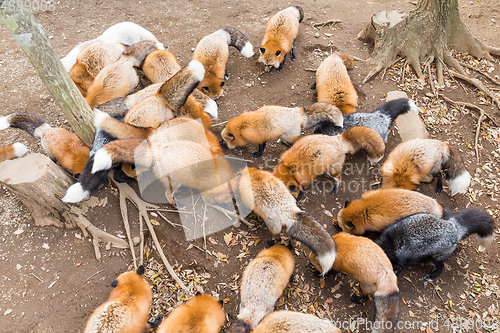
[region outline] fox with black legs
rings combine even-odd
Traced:
[[[381,105],[375,110],[371,112],[363,112],[359,111],[343,116],[343,126],[339,126],[331,123],[332,122],[323,122],[315,126],[313,130],[313,134],[337,135],[354,126],[365,126],[374,129],[380,134],[384,141],[384,143],[387,143],[389,130],[395,120],[399,115],[411,112],[418,114],[418,108],[412,100],[407,98],[401,98],[389,101]]]
[[[387,227],[376,242],[385,252],[393,264],[394,269],[398,275],[408,264],[429,258],[435,265],[435,270],[424,278],[428,281],[433,281],[442,273],[445,261],[455,250],[460,240],[472,234],[478,234],[479,246],[481,252],[493,241],[495,230],[494,221],[487,212],[474,208],[470,208],[462,211],[445,220],[430,214],[419,213],[406,217]]]

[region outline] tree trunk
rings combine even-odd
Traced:
[[[75,132],[86,145],[91,146],[94,138],[93,115],[92,111],[74,83],[69,76],[62,64],[57,54],[51,45],[45,30],[39,21],[32,15],[30,11],[23,6],[19,9],[20,3],[14,2],[15,6],[10,6],[7,0],[0,0],[0,20],[15,39],[26,54],[33,66],[37,71],[44,84],[62,111]]]
[[[500,49],[484,45],[471,34],[460,18],[458,7],[458,0],[419,0],[416,8],[408,13],[397,11],[386,12],[381,10],[373,15],[369,24],[358,34],[358,39],[374,42],[374,50],[367,61],[377,65],[367,76],[363,82],[367,81],[381,70],[391,66],[396,60],[398,56],[406,57],[407,61],[414,69],[419,79],[425,80],[420,66],[420,61],[426,59],[426,66],[435,60],[439,86],[443,84],[443,63],[455,69],[461,74],[466,74],[462,67],[452,55],[449,49],[452,48],[460,52],[467,52],[476,57],[492,60],[491,54],[500,56]]]

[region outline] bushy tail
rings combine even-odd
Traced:
[[[449,187],[452,196],[465,189],[470,185],[471,177],[465,166],[465,164],[462,159],[458,152],[454,148],[449,147],[450,155],[447,161],[442,165],[442,169],[445,170],[446,175],[448,182]]]
[[[354,60],[352,57],[345,53],[344,52],[336,51],[335,54],[337,54],[342,60],[344,65],[348,70],[354,68],[355,64]]]
[[[177,114],[179,110],[184,104],[189,96],[197,86],[204,76],[205,70],[202,64],[196,60],[192,60],[188,65],[180,70],[171,78],[162,85],[158,91],[158,93],[162,98],[168,107],[172,110],[174,114]]]
[[[375,308],[375,322],[373,323],[372,332],[377,333],[388,332],[392,332],[397,326],[397,321],[399,316],[400,306],[400,296],[399,291],[393,291],[392,293],[386,294],[380,294],[376,292],[373,296]]]
[[[297,5],[293,5],[293,7],[297,8],[297,9],[299,12],[299,23],[303,21],[304,16],[304,12],[302,8],[301,7]]]
[[[339,108],[332,104],[324,102],[318,102],[304,107],[304,111],[306,118],[304,129],[310,128],[321,122],[329,122],[341,127],[343,126],[343,115]]]
[[[215,119],[218,118],[218,107],[216,102],[208,96],[196,88],[195,90],[193,90],[192,94],[196,101],[202,104],[205,112]]]
[[[227,333],[247,333],[251,331],[251,329],[250,325],[241,320],[236,318],[231,324],[227,331]]]
[[[61,62],[62,62],[67,72],[69,72],[76,62],[77,57],[82,50],[86,47],[99,41],[95,38],[94,40],[90,40],[85,42],[83,42],[74,47],[65,57],[61,58]]]
[[[480,251],[484,251],[487,246],[492,242],[495,234],[494,221],[492,217],[486,212],[482,210],[474,208],[469,208],[457,213],[454,217],[459,224],[466,229],[467,234],[463,236],[465,236],[473,234],[477,234],[480,245]]]
[[[352,146],[352,150],[347,153],[354,154],[362,149],[366,151],[368,156],[368,159],[372,164],[380,161],[384,155],[385,151],[385,144],[383,139],[378,132],[370,128],[363,126],[355,126],[342,133],[342,138],[346,141]]]
[[[410,111],[418,115],[418,109],[413,100],[406,98],[398,98],[400,99],[395,99],[387,102],[379,106],[375,111],[378,111],[389,116],[391,120],[391,126],[394,121],[399,115],[404,114]]]
[[[106,113],[99,110],[100,109],[94,108],[94,123],[95,127],[100,129],[117,139],[123,139],[140,138],[147,139],[150,129],[146,128],[134,126],[123,122],[112,117]]]
[[[27,132],[31,135],[38,139],[40,139],[41,134],[36,131],[37,128],[46,123],[43,119],[35,115],[29,113],[21,112],[14,112],[1,117],[0,118],[0,131],[9,127],[18,128],[23,130]]]
[[[20,143],[15,143],[13,144],[0,147],[0,162],[4,162],[3,161],[12,159],[16,157],[20,157],[24,155],[27,151],[27,147],[24,144]]]
[[[130,106],[127,102],[127,97],[118,97],[99,105],[99,110],[104,112],[108,114],[113,117],[119,117],[123,118],[130,109]]]
[[[288,236],[301,242],[310,248],[314,253],[321,267],[320,271],[323,276],[331,269],[337,255],[337,251],[335,242],[327,230],[311,215],[305,212],[300,212],[296,214],[296,222],[288,229],[286,233]]]
[[[108,143],[95,153],[93,166],[91,172],[93,174],[105,170],[109,170],[113,167],[123,163],[134,164],[137,166],[150,167],[152,164],[152,157],[150,149],[149,149],[147,140],[140,138],[134,138],[132,139],[128,139],[116,140]]]
[[[127,47],[123,53],[124,56],[128,56],[133,62],[135,67],[140,67],[144,61],[144,60],[150,53],[158,48],[157,43],[152,41],[144,41],[137,43]]]
[[[229,38],[228,45],[234,47],[238,49],[242,55],[248,58],[252,57],[254,55],[253,46],[247,37],[239,30],[235,28],[229,27],[225,27],[223,30],[229,34]]]

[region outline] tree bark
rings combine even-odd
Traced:
[[[41,24],[32,14],[28,9],[15,3],[15,6],[9,6],[6,0],[0,0],[0,20],[15,39],[26,54],[33,66],[37,71],[44,84],[62,111],[75,132],[86,145],[91,146],[94,138],[93,115],[92,111],[76,86],[69,76],[52,46],[45,30]]]

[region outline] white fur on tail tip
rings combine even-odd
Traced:
[[[112,162],[112,157],[105,149],[101,148],[96,153],[94,157],[94,161],[91,173],[94,174],[99,171],[103,170],[107,170],[111,169],[113,161]]]
[[[94,124],[96,128],[100,128],[102,123],[103,122],[105,118],[110,117],[110,115],[104,112],[103,112],[96,108],[94,108]]]
[[[409,100],[408,102],[409,106],[409,111],[412,112],[417,115],[419,114],[419,110],[417,106],[416,105],[413,100]]]
[[[485,251],[487,246],[488,246],[493,242],[495,234],[495,232],[494,231],[491,235],[484,237],[480,237],[478,236],[479,245],[478,250],[479,252],[483,252]]]
[[[382,156],[378,157],[370,158],[370,156],[367,156],[367,158],[371,165],[377,164],[384,156],[383,154]]]
[[[470,184],[471,179],[470,175],[468,171],[465,171],[459,176],[453,179],[449,179],[449,187],[452,196],[466,189]]]
[[[20,143],[14,143],[13,146],[16,157],[20,157],[24,155],[28,150],[28,149],[24,144]]]
[[[207,103],[204,109],[204,111],[212,117],[216,119],[218,118],[218,108],[217,104],[214,100],[210,99]]]
[[[196,78],[198,81],[202,81],[204,77],[205,71],[205,70],[202,64],[197,60],[193,60],[189,63],[188,67],[191,72]]]
[[[10,122],[8,121],[6,116],[2,116],[4,117],[0,117],[0,130],[2,130],[10,127]]]
[[[241,54],[247,58],[249,58],[253,56],[254,54],[253,46],[250,42],[246,42],[245,46],[244,46],[240,52]]]
[[[70,203],[74,203],[79,202],[84,199],[91,194],[89,193],[91,192],[83,190],[81,183],[77,182],[70,187],[68,189],[65,196],[61,199],[64,202]]]
[[[328,272],[330,271],[332,266],[335,261],[337,253],[336,251],[331,251],[327,253],[317,256],[317,259],[322,269],[321,276],[323,276]]]

